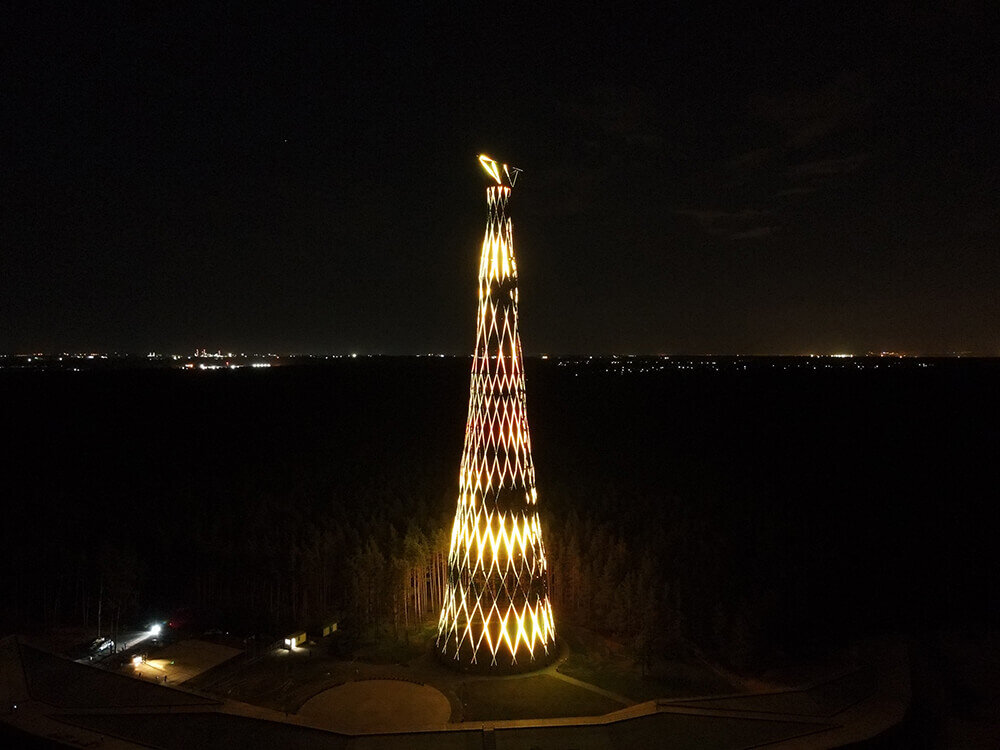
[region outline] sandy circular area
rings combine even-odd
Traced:
[[[441,692],[430,686],[395,680],[376,679],[348,682],[321,692],[310,699],[298,710],[299,715],[320,720],[330,728],[347,732],[375,732],[413,729],[446,723],[450,717],[451,709],[448,699]]]

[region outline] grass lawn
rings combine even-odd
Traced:
[[[399,629],[397,634],[374,632],[368,632],[354,643],[351,658],[373,664],[406,664],[428,652],[437,631],[436,624],[427,623]]]
[[[320,656],[309,655],[304,650],[298,653],[277,652],[252,663],[237,667],[227,672],[208,672],[193,679],[188,683],[191,687],[204,690],[221,698],[229,698],[254,704],[280,711],[294,711],[317,692],[356,677],[355,669],[349,664]]]
[[[523,678],[470,680],[461,685],[459,694],[464,704],[464,720],[469,721],[544,718],[601,715],[624,707],[615,701],[593,692],[545,675],[536,675]]]
[[[564,628],[562,634],[569,647],[569,656],[558,668],[558,672],[637,701],[728,694],[739,692],[734,686],[702,663],[680,659],[672,660],[658,660],[644,677],[639,666],[630,657],[610,652],[599,636],[581,628]]]
[[[498,678],[484,679],[455,672],[437,663],[431,656],[431,646],[436,630],[432,622],[393,632],[338,633],[327,642],[291,653],[279,651],[247,664],[238,658],[193,679],[190,684],[222,698],[231,698],[291,713],[320,691],[348,681],[371,679],[400,679],[434,686],[451,699],[455,720],[495,720],[600,715],[622,708],[622,704],[600,694],[541,673],[514,679]],[[585,630],[565,628],[562,632],[570,651],[568,659],[557,667],[559,672],[634,701],[732,694],[739,691],[706,666],[696,662],[683,660],[656,663],[654,673],[643,678],[640,668],[626,654],[613,652],[605,638]]]
[[[568,659],[557,668],[559,672],[637,701],[728,694],[735,693],[739,690],[705,666],[678,661],[657,663],[655,672],[642,677],[640,669],[627,660],[596,656],[588,654],[571,653]]]

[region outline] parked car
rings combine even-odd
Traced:
[[[100,637],[94,639],[89,646],[89,653],[91,657],[102,657],[114,652],[115,643],[112,639],[104,637]]]

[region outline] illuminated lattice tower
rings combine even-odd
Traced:
[[[526,411],[523,360],[518,328],[518,294],[511,221],[506,210],[518,171],[482,155],[479,160],[495,183],[487,188],[488,220],[480,259],[476,349],[472,367],[469,406],[459,481],[459,499],[451,536],[447,583],[435,646],[443,659],[461,668],[498,672],[522,671],[539,667],[552,655],[555,632],[546,579],[546,563],[537,509],[537,495]]]

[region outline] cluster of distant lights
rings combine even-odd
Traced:
[[[360,355],[356,353],[327,355],[258,353],[224,353],[220,350],[211,354],[204,350],[198,350],[192,355],[169,354],[153,352],[141,355],[114,352],[108,353],[67,353],[49,354],[42,352],[26,354],[14,354],[0,353],[0,369],[38,369],[55,368],[70,372],[82,372],[82,366],[103,361],[112,364],[143,367],[138,362],[145,362],[159,366],[165,365],[188,371],[234,370],[247,368],[254,369],[263,369],[298,360],[318,360],[372,358],[378,355]],[[71,366],[78,363],[81,367]]]
[[[604,372],[624,375],[670,371],[688,371],[741,372],[767,370],[884,369],[908,366],[912,363],[919,367],[929,367],[934,363],[894,353],[865,355],[843,354],[822,354],[767,356],[750,356],[728,355],[724,356],[624,355],[560,357],[557,366],[579,371]]]
[[[536,355],[542,360],[554,360],[559,367],[580,368],[624,374],[681,370],[702,371],[743,371],[767,369],[795,370],[852,369],[885,369],[904,366],[930,367],[948,360],[967,358],[995,359],[990,355],[975,355],[966,352],[924,356],[893,352],[870,352],[862,355],[846,353],[789,355],[659,355],[637,354],[601,355]],[[378,359],[392,355],[347,353],[324,355],[300,354],[220,353],[188,355],[150,353],[140,356],[117,353],[69,353],[49,354],[37,352],[29,354],[0,354],[0,369],[42,368],[56,366],[65,371],[80,372],[83,368],[68,366],[76,363],[125,362],[141,359],[151,362],[166,363],[186,371],[211,371],[244,369],[265,369],[298,360],[321,361],[348,359]],[[416,358],[468,359],[472,356],[429,352],[410,355]]]
[[[196,366],[194,363],[188,362],[183,367],[183,369],[190,370],[194,369],[203,370],[232,370],[246,368],[270,368],[273,364],[256,362],[244,365],[232,363],[218,364],[210,364],[200,363]]]

